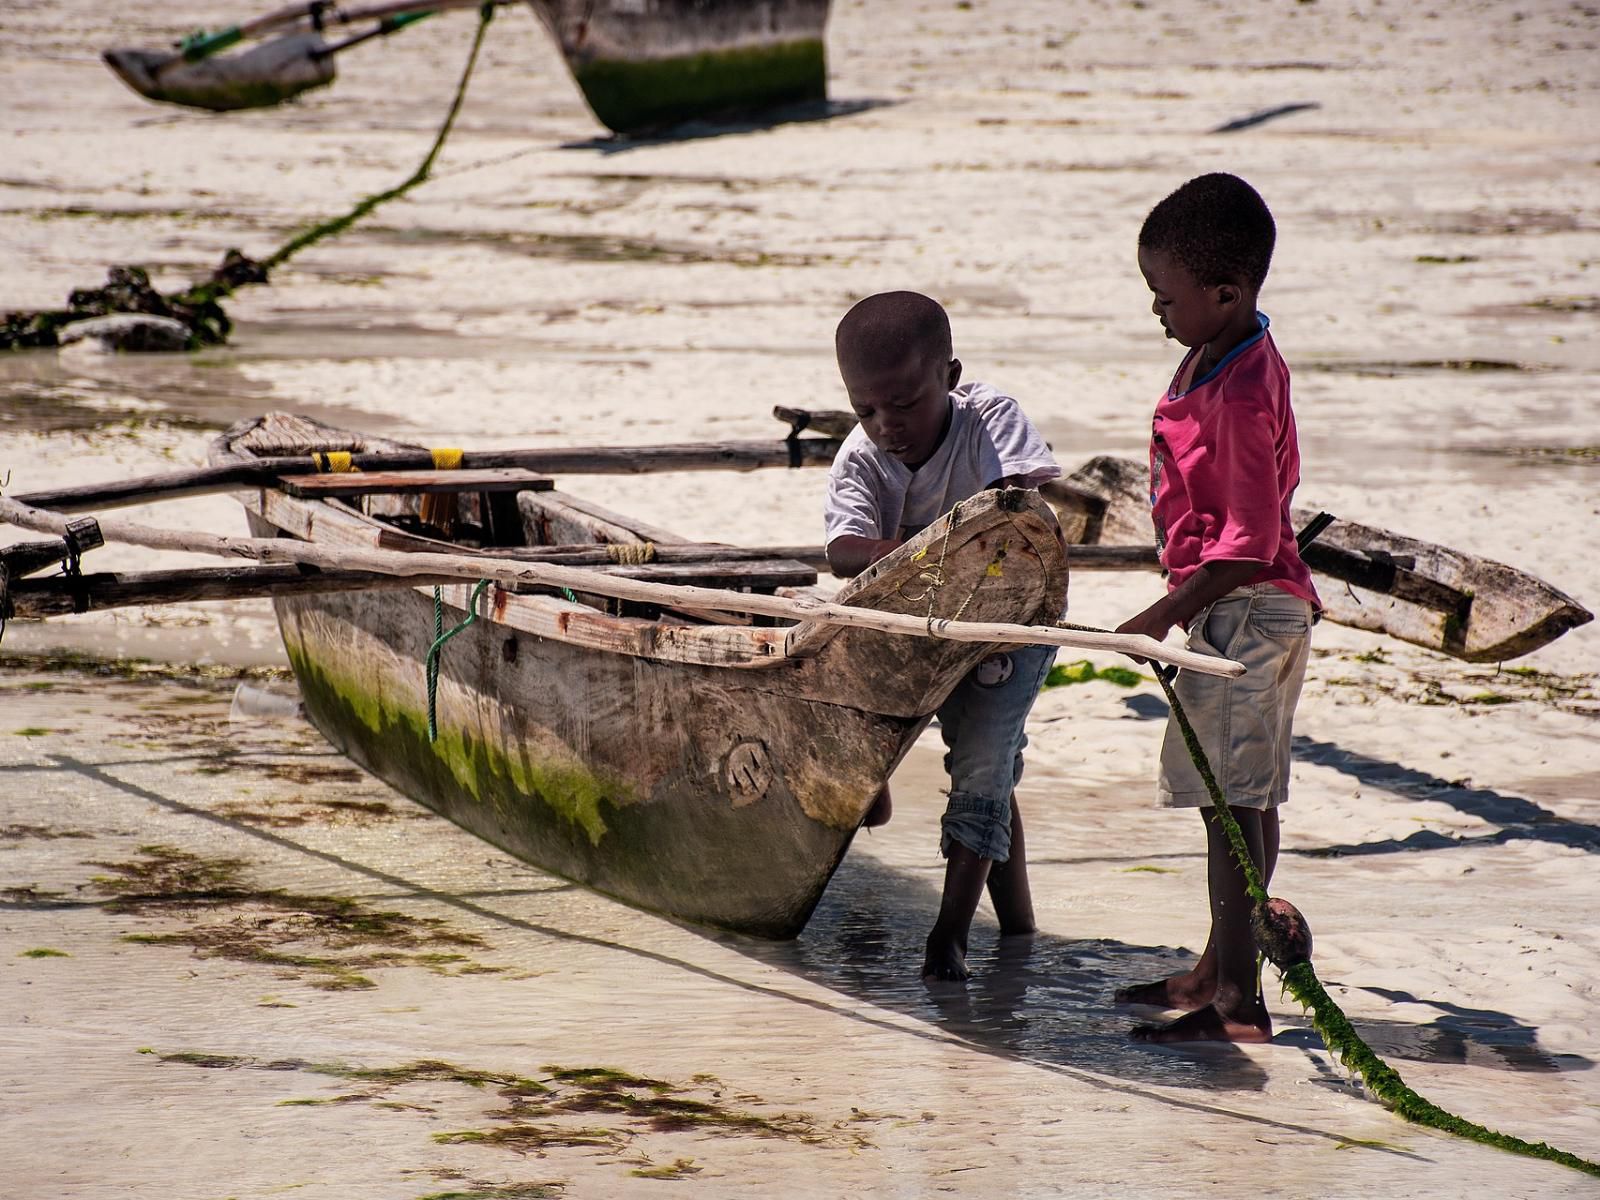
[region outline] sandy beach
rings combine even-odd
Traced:
[[[1206,937],[1200,821],[1152,807],[1164,705],[1157,685],[1092,681],[1045,691],[1031,716],[1023,805],[1041,934],[1004,950],[982,912],[970,985],[924,986],[915,975],[941,881],[938,735],[926,736],[897,774],[895,821],[857,840],[802,938],[775,945],[678,925],[604,899],[504,856],[354,768],[301,719],[263,711],[293,690],[269,605],[257,601],[128,610],[5,627],[0,662],[0,1175],[16,1197],[390,1197],[879,1196],[1584,1196],[1594,1179],[1409,1126],[1360,1092],[1287,999],[1265,1047],[1150,1048],[1131,1043],[1113,988],[1184,966]],[[1308,506],[1514,564],[1596,607],[1600,502],[1600,157],[1600,14],[1579,4],[1120,6],[1063,0],[837,0],[828,30],[831,118],[645,144],[607,141],[531,14],[502,11],[435,179],[231,301],[232,342],[190,355],[131,357],[75,348],[0,356],[0,480],[7,494],[194,465],[232,420],[277,408],[437,446],[588,445],[774,437],[773,404],[844,407],[830,348],[834,322],[863,293],[909,286],[946,304],[967,374],[1018,395],[1069,469],[1096,453],[1141,454],[1151,407],[1174,366],[1133,259],[1147,208],[1192,174],[1227,169],[1252,180],[1275,210],[1280,242],[1262,303],[1293,374]],[[1591,624],[1514,663],[1475,665],[1324,623],[1301,704],[1277,892],[1309,917],[1320,976],[1366,1038],[1426,1097],[1481,1124],[1600,1159],[1600,940],[1593,869],[1600,846],[1600,630]],[[475,25],[459,14],[347,55],[338,84],[278,109],[220,117],[148,105],[104,70],[97,54],[255,15],[217,0],[142,7],[24,0],[0,15],[0,311],[54,307],[116,263],[144,263],[164,288],[204,275],[230,246],[256,255],[413,170],[445,112]],[[699,539],[758,544],[820,541],[821,471],[563,479],[571,492]],[[1155,575],[1078,572],[1072,619],[1113,625],[1156,595]],[[125,510],[150,523],[244,533],[237,501],[218,495]],[[192,560],[111,545],[92,553],[98,569],[145,569]],[[1210,130],[1291,103],[1309,106],[1232,133]]]

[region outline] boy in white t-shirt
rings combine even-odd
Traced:
[[[1015,400],[982,383],[959,384],[962,364],[953,357],[949,319],[938,303],[916,292],[889,292],[868,297],[853,307],[837,326],[836,350],[841,376],[860,424],[844,441],[830,471],[825,507],[827,555],[835,575],[855,576],[963,500],[981,491],[998,486],[1033,487],[1062,474],[1048,448]],[[987,886],[1003,936],[1030,934],[1036,928],[1024,860],[1022,824],[1012,791],[1021,775],[1025,720],[1055,655],[1052,647],[1030,646],[986,658],[957,687],[938,712],[951,784],[940,844],[948,862],[939,916],[927,940],[923,978],[965,979],[967,942],[972,918]],[[887,821],[888,792],[884,789],[867,824]]]

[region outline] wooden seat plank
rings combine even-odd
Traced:
[[[815,585],[818,574],[814,568],[795,560],[774,559],[770,560],[687,563],[669,563],[611,564],[587,568],[601,574],[653,582],[714,588],[768,590],[780,587],[801,587]]]
[[[276,486],[290,496],[303,499],[345,498],[376,494],[450,494],[468,492],[503,492],[548,491],[555,485],[552,478],[521,468],[352,472],[331,474],[280,476]]]

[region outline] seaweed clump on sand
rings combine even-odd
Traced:
[[[484,948],[487,944],[478,936],[454,930],[444,920],[371,909],[351,898],[255,888],[243,881],[243,859],[205,858],[171,846],[148,845],[140,848],[141,858],[124,862],[91,862],[114,873],[95,877],[89,886],[109,898],[103,903],[109,911],[147,916],[237,909],[221,921],[199,919],[187,928],[168,932],[125,934],[125,941],[148,945],[187,946],[199,957],[259,963],[314,976],[312,986],[325,990],[369,989],[377,985],[360,972],[378,967],[420,966],[440,974],[476,974],[500,970],[473,962],[457,948]]]
[[[65,309],[7,313],[0,321],[0,350],[56,347],[62,343],[62,330],[78,322],[122,314],[139,315],[177,321],[188,330],[188,349],[224,343],[233,326],[218,298],[245,284],[267,282],[266,268],[237,249],[230,249],[208,279],[179,292],[163,294],[152,286],[145,268],[132,265],[111,266],[105,286],[72,290]]]
[[[357,1089],[336,1095],[284,1099],[279,1105],[295,1107],[363,1102],[392,1111],[436,1112],[437,1090],[429,1092],[421,1103],[402,1102],[403,1088],[415,1084],[457,1083],[496,1093],[505,1105],[484,1114],[491,1126],[432,1133],[432,1140],[438,1144],[490,1146],[539,1157],[562,1147],[620,1155],[641,1134],[692,1133],[703,1136],[781,1138],[809,1145],[857,1150],[872,1144],[849,1125],[885,1118],[852,1110],[852,1116],[825,1129],[809,1114],[789,1112],[766,1115],[752,1110],[763,1103],[758,1096],[738,1095],[731,1104],[722,1100],[727,1088],[712,1075],[698,1075],[682,1084],[601,1066],[579,1067],[546,1064],[538,1078],[427,1059],[387,1066],[366,1066],[295,1059],[265,1060],[236,1055],[187,1051],[156,1055],[161,1063],[210,1069],[291,1071],[330,1077],[357,1085]],[[669,1162],[657,1163],[642,1148],[634,1147],[622,1161],[634,1168],[629,1174],[642,1178],[684,1179],[701,1171],[692,1158],[674,1156]],[[447,1191],[442,1196],[476,1196],[479,1190]],[[518,1196],[524,1193],[487,1191],[485,1197]]]

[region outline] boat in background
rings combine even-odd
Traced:
[[[554,39],[596,118],[617,134],[649,133],[691,120],[735,117],[826,98],[825,26],[830,0],[528,0]]]
[[[626,135],[652,134],[688,121],[739,118],[826,99],[825,27],[830,0],[527,0],[551,36],[595,116],[613,132]],[[414,6],[392,0],[380,0],[362,7],[341,8],[319,3],[298,4],[222,30],[192,34],[172,49],[113,48],[101,57],[123,82],[146,99],[217,111],[270,107],[335,81],[335,55],[374,38],[385,37],[442,11],[479,7],[470,0],[435,0]],[[337,41],[324,38],[336,24],[349,29],[364,21],[372,24]]]

